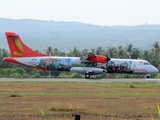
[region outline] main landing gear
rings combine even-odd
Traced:
[[[90,73],[86,73],[85,76],[86,79],[89,79],[90,77]]]

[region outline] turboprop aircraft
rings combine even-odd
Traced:
[[[10,49],[11,57],[7,57],[3,59],[6,61],[27,66],[44,70],[53,71],[67,71],[80,73],[85,75],[85,78],[90,78],[90,74],[91,75],[106,73],[136,73],[144,74],[148,77],[153,73],[157,73],[158,69],[145,60],[135,59],[111,59],[106,56],[96,55],[93,53],[84,53],[83,56],[79,57],[58,57],[36,52],[29,48],[28,46],[24,44],[18,34],[17,34],[13,32],[7,32],[5,33],[9,48]]]

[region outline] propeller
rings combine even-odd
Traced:
[[[106,60],[107,62],[111,60],[112,59],[107,56],[109,55],[106,55]]]

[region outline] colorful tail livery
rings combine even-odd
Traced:
[[[3,59],[6,61],[11,62],[39,69],[53,71],[63,71],[74,72],[82,74],[85,74],[85,78],[90,78],[90,74],[91,75],[106,73],[133,73],[138,74],[136,73],[142,74],[146,74],[147,77],[151,76],[148,74],[157,73],[158,69],[145,60],[135,59],[120,59],[108,58],[107,56],[97,55],[93,54],[95,53],[85,53],[83,56],[79,57],[60,57],[50,56],[46,54],[39,53],[34,51],[24,44],[20,38],[16,33],[12,32],[5,32],[6,36],[11,55],[11,57],[7,57]]]
[[[38,56],[49,56],[46,54],[39,53],[34,51],[24,44],[19,36],[20,35],[15,34],[17,33],[11,32],[7,32],[5,33],[6,35],[7,41],[9,46],[10,52],[12,57],[31,57],[35,56],[33,57]]]

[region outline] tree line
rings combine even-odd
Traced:
[[[74,47],[68,52],[61,51],[56,48],[52,48],[51,46],[47,47],[44,51],[46,53],[53,56],[63,56],[78,57],[82,56],[84,52],[92,52],[97,55],[106,55],[111,58],[118,58],[137,59],[144,59],[148,61],[160,70],[160,46],[158,41],[156,41],[155,43],[154,41],[152,48],[149,50],[143,50],[139,48],[134,47],[133,44],[128,44],[125,46],[109,47],[106,48],[100,47],[89,49],[85,49],[81,50],[75,47]],[[0,77],[17,78],[38,78],[45,77],[43,78],[50,77],[84,77],[84,76],[77,73],[63,72],[51,72],[39,70],[37,69],[11,63],[4,61],[4,57],[9,57],[10,55],[9,51],[5,50],[4,48],[0,48]],[[144,77],[143,75],[125,74],[100,74],[102,75],[97,75],[94,77],[123,77]],[[151,76],[154,77],[160,77],[160,75],[159,74],[155,74]],[[39,52],[41,51],[35,50]]]

